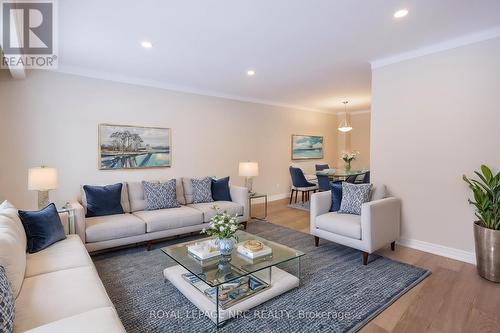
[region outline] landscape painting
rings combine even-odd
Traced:
[[[171,167],[171,129],[167,128],[160,128],[99,124],[99,168],[103,170],[151,168],[160,167]]]
[[[317,159],[323,159],[323,136],[294,135],[292,135],[292,160]]]

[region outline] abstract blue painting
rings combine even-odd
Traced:
[[[296,135],[292,135],[292,160],[317,159],[323,159],[323,136]]]

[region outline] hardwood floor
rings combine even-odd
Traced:
[[[399,332],[405,333],[420,332],[465,332],[500,332],[500,284],[495,284],[481,278],[477,275],[475,266],[473,265],[420,251],[396,245],[396,250],[392,252],[389,245],[376,253],[383,256],[431,270],[433,274],[408,292],[363,328],[360,332],[367,333],[376,333]],[[269,203],[267,221],[303,232],[309,232],[309,212],[288,208],[286,199]],[[254,217],[263,213],[263,204],[257,204],[253,206]],[[315,241],[311,235],[311,242]]]

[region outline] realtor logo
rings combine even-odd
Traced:
[[[0,67],[5,68],[20,66],[27,68],[48,68],[53,69],[57,67],[56,42],[55,1],[40,0],[23,2],[13,1],[0,1],[1,7],[2,29],[1,33],[2,41],[1,46],[3,53],[2,59]]]

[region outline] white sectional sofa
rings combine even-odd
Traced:
[[[90,257],[80,238],[76,235],[67,235],[67,238],[56,243],[43,250],[33,254],[26,254],[26,236],[16,209],[8,203],[0,205],[0,263],[5,269],[12,286],[15,302],[15,309],[14,332],[43,332],[58,333],[69,332],[73,333],[84,332],[112,333],[125,331],[112,303],[107,294]],[[61,218],[67,234],[68,226],[68,220],[67,215],[61,213]]]
[[[215,213],[214,206],[227,211],[232,215],[238,214],[240,223],[246,223],[248,219],[248,191],[246,187],[230,186],[231,201],[219,201],[194,204],[190,178],[177,179],[177,199],[180,204],[180,208],[173,208],[147,211],[142,182],[129,182],[123,183],[122,190],[121,203],[125,213],[114,215],[86,218],[86,201],[83,189],[80,200],[72,203],[75,210],[75,230],[85,244],[86,249],[90,252],[131,244],[146,242],[150,251],[153,240],[200,231],[208,226],[210,219]]]

